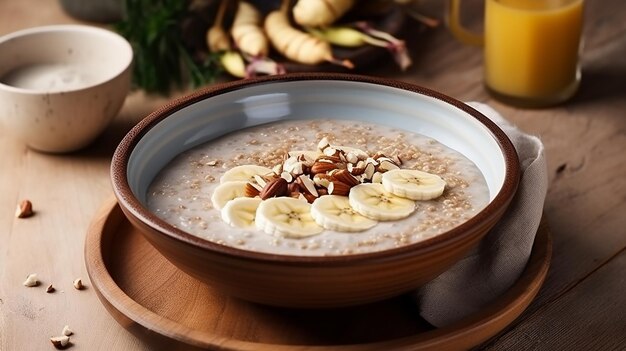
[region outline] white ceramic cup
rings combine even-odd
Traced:
[[[55,25],[22,30],[0,37],[0,120],[9,133],[22,140],[31,148],[46,152],[70,152],[88,145],[106,128],[119,111],[129,90],[131,65],[133,54],[130,44],[122,37],[108,30],[82,25]]]

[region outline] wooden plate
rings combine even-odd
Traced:
[[[324,310],[304,310],[282,309],[252,304],[223,295],[175,268],[136,231],[125,218],[115,199],[110,199],[97,213],[87,234],[85,249],[86,266],[93,286],[101,301],[114,318],[122,325],[154,348],[166,350],[204,348],[227,350],[385,350],[397,348],[450,350],[470,348],[495,335],[522,313],[536,295],[547,274],[551,253],[551,242],[545,222],[539,230],[528,266],[516,284],[506,293],[480,312],[445,328],[435,328],[419,317],[417,306],[408,295],[369,305],[342,309]]]

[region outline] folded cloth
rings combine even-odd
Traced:
[[[539,138],[524,133],[511,124],[489,106],[475,102],[467,103],[482,113],[496,123],[507,135],[514,145],[519,156],[522,173],[518,190],[507,211],[498,223],[469,254],[445,272],[418,290],[416,294],[421,316],[434,326],[440,327],[448,325],[479,310],[511,287],[523,271],[530,255],[537,230],[540,222],[548,184],[548,176],[543,144]]]

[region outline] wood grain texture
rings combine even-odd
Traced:
[[[623,324],[624,299],[619,299],[623,286],[616,283],[626,269],[624,260],[616,254],[626,247],[626,181],[623,176],[626,172],[626,117],[626,4],[621,0],[586,1],[582,84],[579,92],[572,100],[560,106],[538,110],[528,110],[509,107],[491,99],[482,86],[482,55],[481,50],[459,44],[444,28],[416,33],[407,27],[407,36],[415,64],[404,74],[387,58],[367,74],[403,80],[432,88],[464,101],[474,100],[488,103],[527,132],[540,136],[545,143],[550,177],[550,185],[545,210],[554,238],[554,255],[550,272],[538,296],[525,313],[497,338],[482,347],[494,350],[506,350],[512,345],[524,350],[543,343],[557,349],[570,345],[581,345],[590,350],[619,345],[625,333],[614,328]],[[135,93],[130,95],[122,111],[111,127],[90,148],[64,157],[33,153],[13,139],[8,131],[0,126],[0,284],[0,350],[51,350],[48,337],[59,333],[65,323],[75,330],[73,350],[149,350],[154,348],[120,327],[99,302],[86,276],[82,251],[88,224],[99,207],[110,195],[108,168],[113,150],[125,132],[139,120],[168,99]],[[57,1],[1,0],[0,5],[0,34],[37,25],[78,22],[62,13]],[[25,221],[14,219],[13,214],[17,200],[30,197],[38,213]],[[44,286],[27,289],[21,285],[27,274],[37,271],[44,282],[53,281],[58,293],[47,295]],[[468,26],[479,29],[481,0],[465,0],[468,4]],[[69,285],[79,275],[87,281],[88,289],[77,293]],[[443,3],[439,0],[422,0],[432,5],[432,15],[441,16]],[[589,344],[592,329],[593,335],[617,341],[613,344]],[[589,312],[580,324],[570,319],[574,311]],[[588,293],[574,293],[584,286]],[[605,305],[604,300],[615,303]]]
[[[492,344],[488,349],[531,350],[626,350],[626,299],[624,295],[626,288],[626,277],[624,273],[626,268],[626,250],[622,250],[610,261],[601,267],[587,279],[578,284],[556,301],[539,309],[530,315],[516,328],[516,333],[505,335]],[[587,301],[582,309],[581,301]],[[554,339],[555,333],[561,336]],[[526,335],[520,339],[518,335]]]
[[[249,303],[223,294],[212,285],[206,285],[181,272],[153,247],[128,221],[115,201],[111,200],[97,213],[87,234],[85,250],[86,264],[94,288],[109,311],[124,326],[152,345],[156,340],[161,347],[173,348],[191,345],[206,347],[239,350],[280,350],[314,348],[321,350],[376,350],[409,347],[413,349],[435,348],[439,350],[467,348],[483,341],[503,328],[523,311],[538,291],[547,273],[551,252],[551,245],[545,222],[540,229],[531,258],[523,275],[515,286],[484,310],[446,328],[434,329],[418,315],[416,303],[410,295],[356,307],[325,310],[304,310],[276,308]]]

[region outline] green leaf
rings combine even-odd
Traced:
[[[188,80],[191,85],[195,87],[212,82],[220,71],[219,65],[215,59],[209,59],[197,62],[193,58],[197,56],[190,52],[183,44],[180,27],[181,20],[186,16],[190,0],[124,0],[125,18],[120,22],[116,24],[115,29],[130,42],[133,48],[135,57],[135,65],[133,73],[133,81],[135,86],[151,93],[158,93],[166,95],[175,87],[181,88],[183,83]]]

